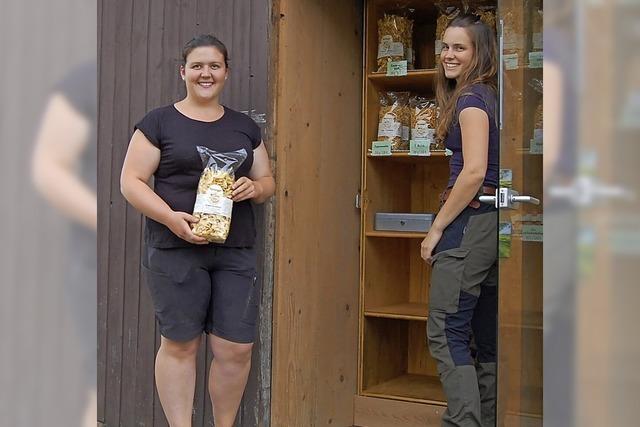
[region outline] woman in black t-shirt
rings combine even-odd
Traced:
[[[228,60],[226,47],[213,36],[202,34],[185,45],[180,74],[185,83],[187,95],[183,100],[151,111],[136,125],[122,169],[121,188],[126,200],[147,217],[145,232],[145,252],[142,262],[154,304],[162,338],[155,365],[157,390],[170,426],[190,426],[196,379],[196,356],[202,333],[207,332],[214,357],[209,374],[209,388],[216,426],[232,427],[248,377],[257,316],[260,287],[256,282],[255,224],[251,202],[262,203],[274,194],[275,187],[267,152],[260,136],[260,130],[250,117],[220,105],[219,97],[228,76]],[[190,225],[198,221],[192,215],[202,164],[196,148],[199,144],[221,153],[243,149],[249,154],[236,173],[236,181],[233,187],[233,206],[231,228],[225,244],[211,244],[192,232]],[[154,190],[149,185],[150,177],[154,176]]]
[[[447,400],[447,410],[443,413],[442,426],[495,426],[497,279],[497,210],[493,205],[480,204],[477,195],[495,193],[498,182],[498,143],[499,133],[495,118],[497,61],[496,34],[475,15],[462,15],[451,21],[443,36],[443,46],[437,79],[436,93],[441,112],[437,133],[452,152],[448,187],[441,197],[442,205],[421,247],[421,257],[432,264],[427,331],[429,350],[438,364],[438,370]],[[473,336],[478,351],[473,355],[469,345]]]

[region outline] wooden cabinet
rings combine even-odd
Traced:
[[[415,68],[400,78],[378,73],[378,19],[398,6],[399,0],[362,0],[351,2],[340,0],[278,0],[273,11],[274,32],[272,65],[273,125],[277,182],[274,246],[273,337],[271,403],[271,426],[352,425],[371,427],[413,427],[438,426],[446,405],[436,366],[426,346],[430,268],[420,257],[420,244],[426,233],[404,233],[374,230],[375,212],[434,213],[439,209],[439,195],[448,180],[448,158],[444,152],[434,152],[428,157],[416,157],[400,151],[384,157],[371,156],[370,143],[378,139],[379,94],[388,91],[408,91],[433,97],[437,10],[434,0],[402,0],[414,21]],[[516,408],[506,401],[526,395],[528,375],[537,376],[540,370],[530,370],[529,359],[540,360],[537,340],[529,348],[523,345],[529,335],[502,335],[511,346],[501,346],[505,385],[497,402],[513,414]],[[514,240],[509,276],[502,275],[501,309],[519,313],[525,308],[517,302],[530,296],[534,286],[527,284],[527,292],[519,293],[525,275],[532,280],[538,277],[515,262],[519,244]],[[510,85],[506,87],[505,105],[519,115],[525,109]],[[539,409],[540,399],[536,396],[538,407],[522,404],[520,412]],[[506,12],[520,10],[521,4],[513,0]],[[514,116],[504,116],[509,126],[519,126]],[[354,197],[360,192],[360,211],[354,205]],[[504,146],[513,151],[510,138]],[[536,270],[540,264],[527,261]],[[527,176],[537,176],[528,168]]]
[[[394,13],[393,2],[373,0],[366,2],[365,11],[362,170],[360,310],[360,330],[358,395],[355,401],[355,424],[371,427],[438,425],[440,416],[446,404],[435,361],[429,354],[426,341],[426,328],[430,267],[420,258],[420,243],[427,233],[379,231],[374,230],[374,215],[379,212],[422,213],[436,213],[439,206],[439,193],[445,188],[448,177],[448,158],[444,152],[432,152],[430,157],[411,156],[408,152],[395,152],[390,156],[373,156],[370,150],[372,141],[378,140],[379,104],[380,93],[390,91],[405,91],[434,98],[433,85],[436,69],[410,69],[407,75],[390,77],[378,71],[378,21],[386,13]],[[433,2],[415,1],[408,4],[413,11],[405,10],[414,21],[414,48],[416,52],[416,65],[434,65],[434,41],[437,13]],[[421,40],[415,36],[417,32],[430,36]]]

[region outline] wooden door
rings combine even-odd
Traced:
[[[353,425],[353,397],[356,391],[359,249],[359,212],[355,205],[360,179],[362,23],[362,6],[360,1],[281,0],[274,5],[275,55],[272,59],[272,69],[275,116],[276,178],[275,280],[274,285],[271,426]]]

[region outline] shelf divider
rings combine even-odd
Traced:
[[[375,317],[395,319],[402,319],[411,320],[426,321],[428,316],[428,307],[426,303],[412,303],[403,303],[377,307],[366,309],[364,313],[366,317]]]

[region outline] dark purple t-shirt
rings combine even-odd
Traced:
[[[462,93],[457,102],[456,111],[453,123],[449,131],[445,140],[445,145],[452,153],[449,163],[450,173],[448,184],[449,188],[453,186],[463,168],[462,139],[459,121],[459,115],[465,108],[474,107],[478,108],[486,112],[489,118],[489,135],[488,158],[488,166],[483,185],[497,187],[499,178],[499,132],[496,119],[496,107],[497,99],[495,91],[489,85],[479,84],[475,84],[470,86]]]
[[[252,119],[244,114],[224,107],[224,114],[219,120],[212,122],[205,122],[189,118],[178,111],[173,104],[152,110],[134,127],[146,136],[148,140],[162,151],[159,165],[154,175],[154,190],[173,210],[192,213],[194,207],[199,179],[204,166],[195,146],[201,145],[219,152],[229,152],[244,148],[248,155],[235,174],[236,179],[243,176],[247,176],[253,164],[253,150],[261,144],[261,130]],[[249,200],[233,203],[231,228],[224,246],[239,247],[249,247],[254,245],[256,234],[253,208]],[[150,246],[159,248],[184,247],[193,245],[173,234],[166,226],[147,217],[145,232],[145,242]]]

